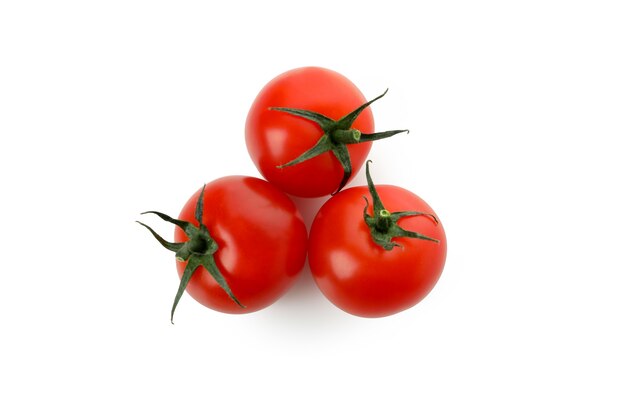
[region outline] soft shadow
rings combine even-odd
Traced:
[[[297,197],[291,196],[292,201],[294,202],[302,216],[308,231],[310,231],[310,227],[317,213],[324,203],[328,201],[329,197],[307,198]]]
[[[318,337],[324,338],[328,336],[345,335],[350,332],[358,319],[342,311],[327,300],[318,288],[311,273],[307,259],[304,267],[297,280],[285,295],[269,308],[264,315],[266,319],[256,325],[262,325],[265,331],[273,332],[295,340],[302,338],[309,341]],[[302,215],[308,232],[318,211],[330,197],[312,198],[301,198],[291,196]]]

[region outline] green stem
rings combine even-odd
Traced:
[[[387,233],[391,227],[393,223],[391,216],[391,212],[385,209],[383,209],[378,212],[378,216],[375,216],[376,220],[376,230],[382,233]]]
[[[214,255],[219,249],[217,242],[212,238],[207,228],[203,223],[204,187],[203,186],[196,204],[195,217],[200,227],[196,227],[189,222],[172,218],[162,213],[151,211],[142,214],[152,213],[157,215],[166,221],[174,224],[184,230],[188,238],[187,242],[174,243],[168,242],[146,225],[140,222],[137,222],[147,228],[152,234],[165,248],[174,252],[178,261],[183,262],[187,262],[171,311],[171,319],[173,324],[173,316],[176,308],[195,270],[200,267],[204,267],[212,277],[235,303],[241,307],[245,308],[232,292],[228,284],[217,267],[215,262]]]
[[[400,245],[391,239],[397,238],[415,238],[439,243],[438,240],[419,233],[406,230],[400,227],[397,223],[400,218],[411,216],[428,216],[438,225],[437,218],[432,214],[414,211],[409,211],[391,212],[385,208],[381,199],[372,180],[369,169],[370,160],[366,161],[366,175],[369,191],[373,201],[373,217],[367,213],[369,205],[369,200],[365,197],[366,205],[363,211],[364,220],[370,230],[370,234],[375,243],[386,250],[391,250],[395,247]]]
[[[359,143],[361,136],[361,132],[356,129],[349,129],[345,130],[343,129],[339,129],[332,132],[331,136],[333,141],[337,142],[335,143],[352,144]]]
[[[351,145],[379,140],[390,137],[403,132],[409,132],[405,130],[396,130],[374,133],[363,133],[351,126],[361,113],[374,102],[383,97],[387,91],[382,94],[363,104],[338,120],[334,120],[322,114],[308,110],[283,107],[269,107],[269,110],[282,112],[314,122],[322,129],[323,134],[312,148],[307,150],[297,157],[276,167],[285,168],[301,163],[330,151],[338,159],[342,166],[344,174],[333,195],[339,192],[347,183],[352,173],[352,167],[346,145]]]

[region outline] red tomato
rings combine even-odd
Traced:
[[[333,304],[347,312],[361,317],[379,317],[391,315],[414,306],[429,293],[442,273],[446,256],[446,237],[442,225],[427,215],[401,217],[396,224],[404,229],[414,231],[435,239],[439,242],[405,237],[393,238],[392,244],[399,245],[387,250],[375,243],[363,216],[366,203],[363,196],[368,196],[370,203],[367,211],[370,216],[373,212],[368,187],[361,186],[347,189],[335,195],[321,207],[311,226],[309,241],[309,262],[314,279],[323,293]],[[433,210],[418,196],[402,188],[390,185],[375,187],[388,212],[410,210],[434,214]]]
[[[197,218],[201,218],[206,231],[210,236],[209,240],[200,239],[196,249],[190,249],[192,255],[188,259],[176,261],[179,275],[183,280],[185,270],[194,259],[212,257],[219,273],[212,274],[202,264],[193,273],[185,289],[195,300],[209,308],[226,313],[250,313],[268,306],[277,300],[292,284],[303,267],[306,258],[307,234],[304,222],[294,203],[281,191],[262,179],[240,176],[224,177],[207,184],[204,189],[198,190],[187,202],[180,213],[179,220],[191,224],[198,230]],[[181,227],[175,229],[175,242],[178,257],[183,250],[179,246],[192,241]],[[226,284],[226,289],[217,282],[220,272]],[[197,203],[202,192],[202,205]],[[194,253],[200,255],[193,259]],[[172,311],[176,308],[177,298]]]
[[[329,151],[296,165],[278,168],[295,159],[308,150],[314,147],[324,133],[321,127],[313,121],[287,113],[269,109],[277,107],[302,109],[318,113],[335,120],[340,119],[353,111],[366,102],[365,97],[352,82],[337,72],[317,67],[306,67],[292,70],[282,74],[270,81],[259,93],[252,105],[247,118],[245,132],[247,148],[252,159],[261,174],[270,182],[289,194],[304,197],[317,197],[331,194],[339,188],[344,175],[344,169],[336,156]],[[348,182],[363,164],[371,148],[371,142],[366,141],[347,146],[352,169]],[[352,127],[363,133],[373,133],[374,122],[371,110],[366,107],[355,120]]]

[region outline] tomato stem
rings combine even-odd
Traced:
[[[344,171],[343,176],[337,188],[331,195],[338,193],[347,183],[352,173],[352,166],[347,146],[364,142],[369,142],[387,138],[403,132],[408,132],[408,130],[395,130],[373,133],[363,133],[351,127],[361,113],[374,102],[386,95],[388,88],[384,93],[363,104],[337,121],[322,114],[308,110],[282,107],[270,107],[268,110],[279,111],[315,122],[322,129],[323,134],[315,145],[294,159],[276,167],[284,168],[301,163],[327,152],[331,151],[340,163]]]
[[[236,298],[215,262],[214,255],[219,248],[217,244],[210,234],[207,228],[203,223],[204,192],[205,186],[203,186],[196,204],[195,217],[198,222],[199,226],[195,226],[189,222],[177,219],[156,211],[148,211],[140,214],[155,214],[165,221],[172,223],[181,228],[189,238],[186,242],[174,243],[166,241],[151,228],[142,222],[136,222],[149,230],[162,246],[175,253],[178,262],[187,262],[179,287],[172,306],[170,319],[172,323],[175,310],[188,284],[197,268],[204,267],[218,284],[236,304],[245,309],[245,306]]]
[[[377,217],[375,226],[376,230],[382,233],[387,233],[391,227],[393,223],[391,216],[391,214],[388,210],[384,209],[378,212],[378,217]]]
[[[359,143],[361,136],[361,132],[356,129],[340,129],[333,131],[331,135],[333,140],[338,143],[351,144]]]
[[[402,237],[415,238],[439,243],[438,240],[416,232],[406,230],[400,227],[397,223],[401,218],[411,216],[429,216],[435,223],[439,223],[437,219],[433,214],[413,211],[391,212],[385,208],[375,187],[370,174],[369,165],[371,161],[366,161],[366,174],[369,191],[373,201],[373,216],[368,214],[369,200],[364,196],[366,204],[363,211],[364,220],[370,230],[370,234],[375,243],[387,251],[401,245],[391,240],[395,238]]]

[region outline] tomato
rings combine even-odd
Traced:
[[[209,308],[226,313],[249,313],[265,308],[277,300],[292,284],[304,265],[307,245],[307,231],[303,220],[294,203],[281,191],[266,181],[256,178],[240,176],[230,176],[215,180],[196,192],[185,204],[177,221],[157,212],[151,212],[177,225],[174,244],[159,240],[166,248],[175,251],[178,259],[176,263],[181,282],[172,310],[172,316],[184,289],[198,302]],[[148,228],[159,239],[152,229]]]
[[[428,294],[439,279],[445,263],[447,243],[444,230],[430,206],[422,199],[408,190],[392,185],[378,185],[370,200],[373,184],[369,187],[361,186],[346,189],[329,199],[320,209],[311,226],[309,241],[309,262],[312,274],[320,290],[334,305],[352,314],[364,317],[379,317],[391,315],[414,306]],[[400,236],[385,240],[376,228],[377,222],[384,222],[384,216],[396,221],[393,230]],[[377,220],[373,217],[377,211],[383,214]],[[372,181],[367,169],[368,181]],[[409,213],[401,210],[416,210]]]
[[[384,95],[379,96],[369,102],[351,81],[339,73],[319,67],[305,67],[288,71],[271,80],[260,92],[252,104],[247,117],[245,131],[247,149],[259,172],[270,182],[289,194],[302,197],[318,197],[337,192],[350,181],[363,164],[372,146],[371,141],[385,138],[406,130],[400,130],[374,133],[374,120],[369,105]]]

